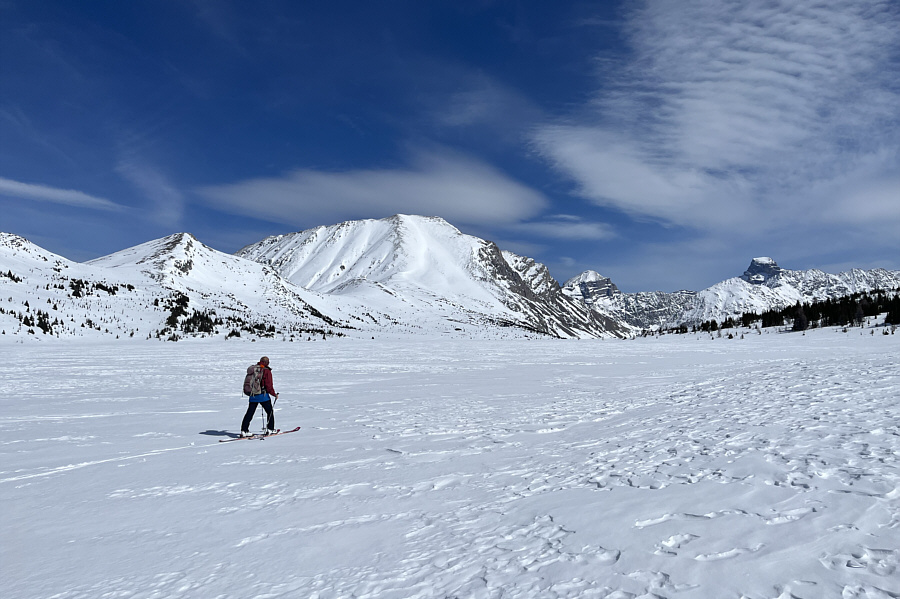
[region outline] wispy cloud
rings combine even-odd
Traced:
[[[276,222],[305,226],[358,218],[381,217],[397,213],[406,213],[440,216],[454,223],[483,225],[514,223],[534,217],[547,206],[547,199],[540,193],[508,177],[498,170],[480,161],[445,150],[415,151],[410,167],[401,169],[378,169],[329,172],[304,169],[290,172],[280,177],[254,179],[231,184],[201,187],[197,192],[218,209]]]
[[[574,241],[595,240],[607,240],[615,238],[617,234],[613,227],[606,223],[588,221],[576,216],[568,215],[554,215],[540,221],[518,223],[509,228],[516,232],[542,237]]]
[[[125,207],[103,198],[97,197],[75,190],[62,189],[36,184],[24,183],[0,177],[0,194],[23,199],[49,202],[96,210],[111,211],[124,211]]]
[[[437,126],[444,128],[462,128],[483,130],[487,135],[498,135],[519,140],[532,123],[538,122],[544,118],[543,112],[527,96],[480,71],[474,72],[459,68],[442,67],[440,71],[443,81],[434,84],[435,91],[426,99],[431,108],[430,117]]]
[[[120,160],[116,167],[116,172],[135,187],[150,203],[148,209],[153,220],[167,227],[177,227],[181,226],[185,203],[184,195],[159,169],[142,161],[131,158]]]
[[[855,224],[879,226],[887,219],[900,226],[900,186],[895,175],[900,171],[900,86],[896,79],[900,41],[900,7],[894,2],[874,0],[825,0],[813,3],[789,0],[730,2],[691,0],[683,2],[648,1],[629,15],[628,37],[634,56],[612,74],[614,84],[603,87],[579,118],[540,127],[534,136],[539,149],[558,170],[577,182],[577,193],[594,203],[667,223],[732,232],[751,229],[758,231],[788,223],[827,226],[837,214],[852,214]]]

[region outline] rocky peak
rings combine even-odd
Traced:
[[[752,284],[763,284],[771,278],[779,274],[782,270],[772,258],[766,257],[753,258],[750,265],[740,278]]]
[[[563,287],[563,292],[567,295],[579,299],[590,305],[599,298],[604,297],[612,297],[621,293],[615,284],[609,278],[604,276],[593,270],[588,270],[577,276],[568,280]]]
[[[543,264],[536,262],[534,259],[518,255],[508,251],[503,251],[502,255],[505,260],[519,275],[522,279],[534,292],[538,297],[547,298],[557,294],[560,290],[559,284],[551,275],[548,268]]]

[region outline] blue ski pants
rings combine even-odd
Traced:
[[[241,431],[249,431],[250,424],[256,412],[257,406],[262,406],[268,417],[267,429],[274,430],[275,428],[274,412],[273,405],[271,400],[261,402],[257,401],[250,401],[241,425]]]

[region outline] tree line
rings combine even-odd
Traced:
[[[752,312],[744,313],[739,317],[729,317],[720,322],[716,320],[709,320],[694,326],[693,331],[714,332],[718,330],[734,328],[740,326],[747,328],[757,325],[763,328],[784,326],[791,322],[792,329],[800,331],[818,327],[840,327],[856,325],[862,325],[866,319],[886,314],[884,324],[889,325],[900,326],[900,288],[888,291],[878,290],[856,293],[838,298],[800,303],[781,309],[772,309],[760,313]],[[687,333],[689,328],[687,324],[682,324],[671,332]]]

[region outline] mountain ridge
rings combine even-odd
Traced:
[[[608,280],[589,270],[569,280],[563,288],[563,293],[579,298],[594,309],[598,309],[642,330],[672,328],[682,325],[697,325],[705,321],[738,318],[745,313],[779,310],[801,303],[819,300],[834,299],[856,293],[900,288],[900,272],[883,269],[854,269],[834,275],[817,269],[793,270],[781,268],[771,257],[752,258],[750,265],[741,276],[730,278],[699,291],[653,292],[622,293]]]
[[[578,337],[623,336],[623,331],[617,323],[592,312],[564,295],[546,267],[530,259],[503,251],[493,242],[464,234],[441,218],[398,214],[384,219],[353,221],[268,238],[241,249],[237,255],[272,266],[285,278],[302,287],[324,293],[336,293],[362,297],[389,313],[391,301],[381,294],[400,298],[423,310],[447,314],[455,305],[460,313],[453,319],[478,320],[502,326],[513,326],[553,336]]]
[[[190,234],[179,233],[132,247],[86,263],[76,263],[46,251],[21,237],[8,234],[0,235],[0,267],[17,273],[16,280],[5,278],[0,281],[6,305],[0,316],[2,333],[33,335],[64,337],[91,337],[104,336],[177,339],[185,335],[199,336],[249,333],[265,336],[281,335],[338,334],[349,325],[320,311],[309,303],[314,296],[285,282],[270,268],[208,248]]]
[[[900,288],[900,271],[855,269],[834,275],[818,270],[782,269],[771,257],[754,258],[744,273],[700,291],[622,293],[610,278],[590,269],[560,285],[544,264],[498,247],[494,242],[466,235],[441,218],[399,214],[388,218],[351,221],[266,238],[231,254],[219,253],[183,231],[83,263],[72,262],[11,233],[0,233],[0,309],[0,326],[4,334],[82,337],[102,335],[175,339],[185,336],[280,336],[284,338],[423,334],[497,337],[538,335],[568,338],[623,338],[648,330],[672,328],[792,306],[797,303],[839,297],[862,291]]]

